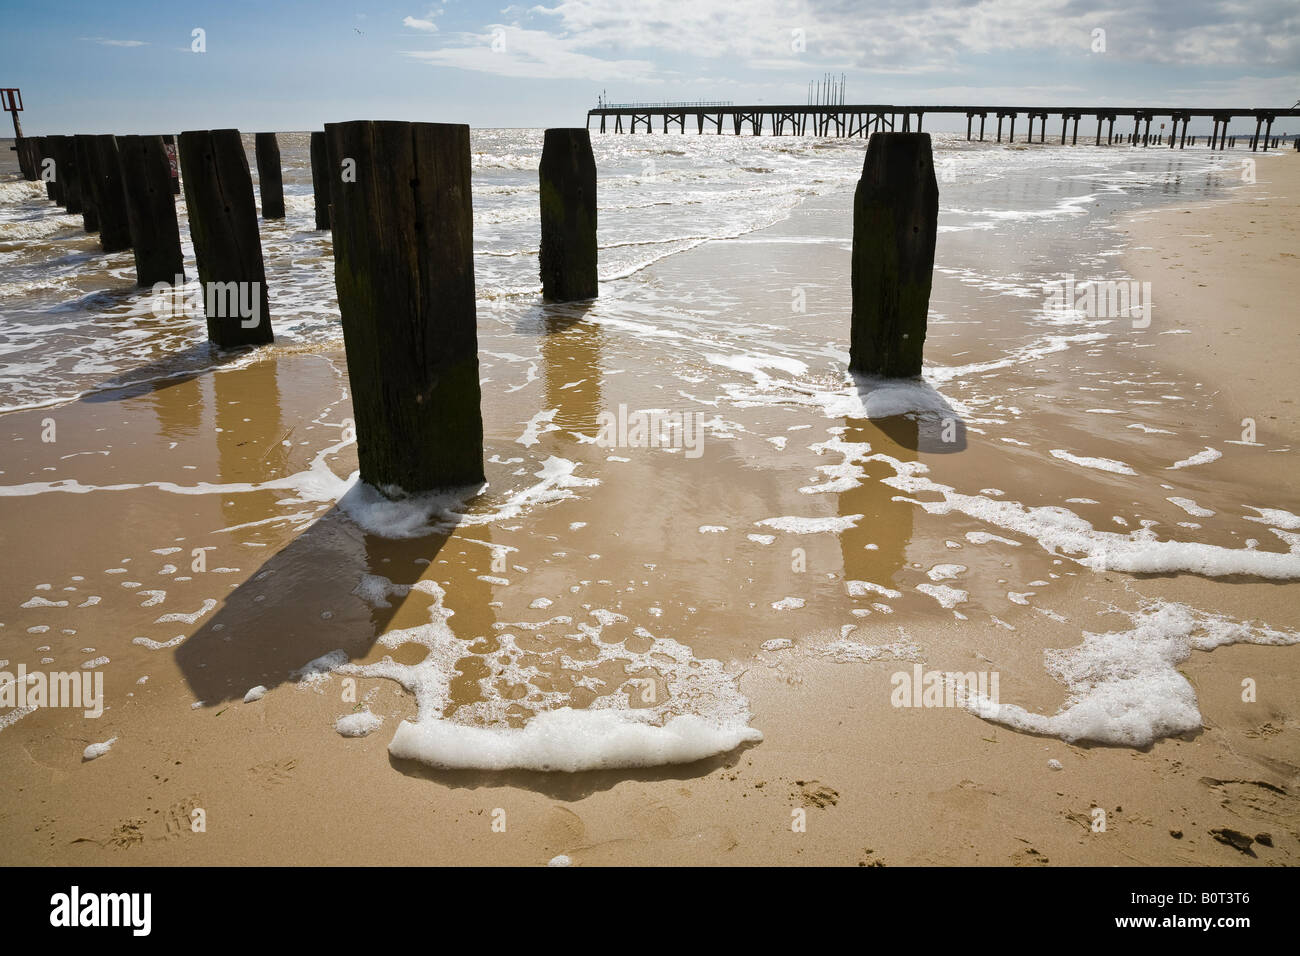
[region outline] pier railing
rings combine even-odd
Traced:
[[[666,109],[689,108],[729,108],[735,105],[732,101],[673,101],[651,102],[641,102],[614,104],[604,104],[596,109],[621,109],[625,110],[640,109]]]
[[[1192,118],[1213,119],[1213,132],[1205,138],[1212,149],[1235,147],[1238,136],[1228,137],[1229,123],[1235,119],[1255,119],[1255,129],[1248,137],[1251,150],[1275,148],[1280,140],[1272,134],[1273,123],[1280,117],[1300,117],[1300,109],[1236,108],[978,106],[857,104],[741,105],[701,102],[606,104],[587,111],[587,127],[599,116],[599,132],[652,132],[652,118],[661,117],[663,132],[685,132],[687,115],[696,117],[698,133],[703,134],[706,126],[721,135],[725,122],[736,136],[747,130],[758,136],[768,129],[775,135],[865,138],[875,131],[922,131],[925,114],[964,114],[967,119],[966,139],[975,139],[973,120],[979,118],[978,140],[985,140],[987,118],[996,117],[996,142],[1002,142],[1004,121],[1009,120],[1007,142],[1016,142],[1016,120],[1023,115],[1029,128],[1023,142],[1045,143],[1048,118],[1054,116],[1061,119],[1060,143],[1078,145],[1080,119],[1086,116],[1097,120],[1094,145],[1101,145],[1104,132],[1106,144],[1182,147],[1196,143],[1187,133]],[[1122,119],[1133,121],[1132,132],[1116,131],[1116,122]],[[1166,119],[1152,132],[1152,121]]]

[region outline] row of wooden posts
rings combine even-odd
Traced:
[[[361,479],[391,495],[470,485],[484,481],[473,247],[469,126],[448,124],[359,121],[334,124],[310,135],[317,229],[332,229],[336,287],[351,388]],[[850,369],[884,378],[920,375],[937,232],[938,194],[929,133],[882,133],[871,136],[854,200]],[[49,196],[71,213],[82,212],[88,232],[98,229],[105,252],[134,249],[138,282],[143,286],[182,281],[183,265],[174,199],[176,186],[163,136],[47,136],[34,139],[33,168],[43,170]],[[220,347],[266,344],[273,339],[250,167],[237,129],[182,132],[176,145],[210,340]],[[598,295],[596,166],[587,129],[546,129],[539,169],[541,227],[540,264],[543,298],[552,302],[586,300]],[[273,133],[255,137],[264,219],[285,216],[279,150]],[[244,311],[231,315],[215,289],[252,308],[256,322]]]

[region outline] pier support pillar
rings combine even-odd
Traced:
[[[1271,134],[1271,129],[1274,117],[1270,115],[1266,119],[1266,126],[1264,151],[1268,151]]]
[[[354,160],[356,179],[332,185],[335,275],[352,397],[361,479],[382,491],[414,493],[480,484],[484,478],[474,275],[469,127],[464,125],[397,122],[355,121],[325,126],[330,155]]]
[[[539,170],[541,215],[540,263],[543,297],[547,300],[561,302],[591,299],[598,295],[597,262],[598,256],[597,243],[596,168],[588,134],[582,129],[548,129],[545,133],[543,150]]]
[[[132,136],[117,137],[127,217],[139,286],[151,286],[159,282],[173,283],[185,273],[175,203],[171,190],[170,166],[161,136]]]
[[[221,348],[273,342],[263,259],[250,171],[238,129],[182,131],[178,141],[190,228],[203,293],[209,339]]]
[[[979,113],[981,121],[980,126],[979,139],[982,143],[985,138],[985,122],[987,114],[985,113]]]
[[[921,373],[937,233],[938,195],[930,137],[923,133],[889,133],[870,137],[863,169],[855,194],[852,263],[852,313],[850,370],[885,377],[915,377]]]
[[[967,114],[967,123],[966,140],[971,141],[972,131],[973,113],[969,112]]]

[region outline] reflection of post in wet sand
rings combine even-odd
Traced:
[[[602,399],[601,378],[603,371],[601,364],[602,333],[600,326],[582,321],[591,303],[546,306],[541,350],[544,367],[543,375],[546,408],[558,409],[552,423],[564,431],[576,431],[594,435]]]
[[[840,516],[863,515],[856,525],[839,534],[845,578],[893,587],[895,576],[905,563],[907,546],[912,536],[914,504],[891,500],[901,492],[879,480],[894,475],[894,469],[886,462],[868,461],[860,464],[865,473],[859,485],[839,494],[838,511]],[[842,437],[846,443],[869,443],[872,454],[884,454],[902,461],[915,461],[918,427],[916,421],[899,416],[878,423],[863,419],[845,419],[847,430]]]
[[[290,449],[282,443],[290,438],[292,429],[283,425],[277,361],[263,360],[232,371],[216,371],[206,377],[211,383],[216,434],[218,477],[224,483],[256,482],[284,475]],[[270,515],[260,512],[267,505],[263,495],[223,495],[221,505],[227,526],[259,520]]]
[[[147,400],[152,406],[158,421],[160,437],[166,441],[180,443],[197,435],[200,426],[203,405],[202,378],[195,377],[149,390]]]

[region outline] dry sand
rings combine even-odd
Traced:
[[[409,695],[387,680],[357,682],[385,726],[367,738],[341,739],[332,728],[344,705],[338,676],[313,690],[292,686],[289,671],[338,646],[357,659],[378,660],[377,633],[426,622],[428,599],[417,594],[375,610],[349,595],[361,570],[379,570],[407,584],[425,572],[415,561],[429,545],[377,540],[331,518],[303,532],[281,523],[254,527],[240,536],[210,530],[266,519],[278,495],[161,495],[151,489],[4,499],[6,606],[18,608],[33,581],[55,582],[54,600],[71,567],[88,570],[66,615],[60,667],[86,646],[151,630],[158,608],[74,609],[83,596],[121,585],[97,570],[126,567],[125,578],[149,581],[121,556],[174,541],[181,578],[193,547],[209,547],[209,568],[230,567],[220,608],[194,625],[177,622],[178,650],[114,650],[109,712],[97,722],[41,710],[0,732],[7,793],[0,804],[0,862],[60,864],[543,864],[560,853],[581,864],[1291,864],[1300,857],[1299,647],[1232,646],[1193,655],[1181,669],[1197,691],[1205,729],[1142,749],[1068,744],[991,725],[959,709],[893,709],[889,677],[912,659],[843,664],[817,651],[851,616],[829,596],[847,578],[889,582],[901,568],[934,564],[957,525],[935,529],[871,481],[839,502],[838,511],[893,516],[879,551],[810,540],[809,566],[830,568],[820,629],[792,648],[744,654],[739,688],[749,698],[763,742],[700,764],[646,770],[568,774],[443,772],[392,760],[385,749],[396,721],[415,712]],[[1233,419],[1255,415],[1261,429],[1294,436],[1294,242],[1300,158],[1261,161],[1258,184],[1224,203],[1144,214],[1126,225],[1138,246],[1125,259],[1132,276],[1153,282],[1156,328],[1169,321],[1193,333],[1161,338],[1158,361],[1201,378]],[[61,445],[85,449],[111,439],[113,457],[86,456],[59,471],[91,483],[257,481],[306,467],[293,438],[342,387],[340,354],[299,352],[114,401],[76,403],[58,412]],[[642,564],[673,537],[687,553],[666,583],[691,612],[678,636],[702,657],[736,655],[737,634],[766,636],[767,598],[782,581],[760,555],[730,552],[694,529],[713,509],[675,510],[659,500],[761,501],[768,514],[782,514],[783,490],[739,451],[680,478],[664,465],[633,463],[640,473],[596,490],[585,520],[623,529],[590,542],[565,538],[578,512],[557,507],[530,520],[524,537],[562,541],[566,558],[517,557],[559,588],[576,577],[579,554],[599,548],[606,573],[651,576]],[[1293,584],[1063,572],[1050,601],[1067,626],[1024,606],[1002,615],[1014,632],[922,607],[905,621],[927,667],[971,670],[979,653],[1002,673],[1002,696],[1051,714],[1064,695],[1042,668],[1042,649],[1074,645],[1106,602],[1132,607],[1135,591],[1281,627],[1300,627]],[[524,547],[519,535],[495,528],[458,529],[437,552],[459,634],[490,633],[494,621],[521,621],[529,598],[488,587],[489,542]],[[41,480],[40,410],[0,419],[0,440],[29,442],[4,481]],[[1028,580],[1050,565],[1029,546],[1015,569],[966,548],[953,559],[972,566],[971,580]],[[1257,481],[1296,492],[1287,454],[1234,466],[1216,481]],[[1014,480],[974,441],[959,463],[971,487]],[[165,610],[195,611],[213,590],[211,575],[170,584]],[[570,428],[589,422],[602,395],[554,389]],[[848,423],[881,451],[917,458],[870,422]],[[1272,837],[1246,854],[1214,838],[1216,827]],[[574,326],[564,356],[600,347],[599,334]],[[489,451],[507,452],[511,434],[487,421]],[[108,755],[83,763],[84,746],[116,736]],[[16,610],[5,617],[12,636],[38,617]],[[600,603],[618,588],[595,580],[583,597]],[[1260,702],[1241,702],[1242,677],[1260,682]],[[1023,479],[1061,496],[1051,471]],[[351,446],[332,465],[340,475],[356,466]],[[248,705],[242,692],[257,683],[272,690]],[[202,808],[207,832],[191,832],[194,809]],[[807,462],[764,465],[807,474]],[[1095,808],[1105,810],[1105,832],[1094,832]],[[936,332],[931,346],[942,361],[946,341]],[[807,832],[791,829],[802,809]]]

